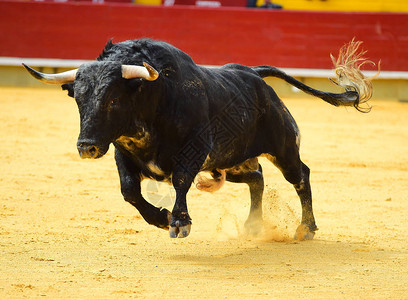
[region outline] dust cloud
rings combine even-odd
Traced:
[[[250,240],[269,242],[293,242],[293,235],[300,221],[293,210],[285,199],[282,199],[276,189],[266,186],[263,197],[263,220],[248,223],[247,222],[245,228],[239,220],[238,216],[232,212],[224,209],[223,213],[219,219],[216,230],[218,240],[238,239],[242,238]],[[252,233],[256,231],[256,235]]]

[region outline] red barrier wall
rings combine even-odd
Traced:
[[[208,2],[215,2],[215,7],[218,3],[219,5],[220,6],[239,7],[246,7],[248,1],[246,0],[212,0],[210,1],[205,1]],[[207,5],[202,4],[200,5],[199,0],[172,0],[174,1],[174,5],[189,5],[206,6],[211,6],[210,3],[205,4]],[[162,3],[167,3],[164,1],[162,1]]]
[[[94,59],[98,56],[107,40],[113,38],[114,42],[143,37],[165,40],[190,54],[198,64],[220,65],[230,62],[235,62],[251,65],[271,64],[279,67],[331,69],[330,53],[337,54],[339,48],[354,37],[364,42],[364,48],[368,50],[367,56],[374,61],[382,59],[382,70],[408,71],[408,14],[386,13],[354,13],[253,10],[242,8],[216,8],[142,6],[118,4],[60,3],[30,2],[0,2],[0,56],[39,58]]]

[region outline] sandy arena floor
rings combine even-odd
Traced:
[[[292,237],[300,217],[300,203],[292,186],[286,182],[280,172],[266,160],[262,160],[267,188],[265,195],[265,232],[255,239],[244,235],[243,225],[249,209],[249,193],[245,185],[228,183],[219,191],[213,194],[204,193],[192,188],[189,194],[189,207],[193,222],[192,232],[187,239],[170,239],[167,232],[148,225],[142,220],[137,211],[122,199],[112,148],[102,160],[80,160],[75,146],[79,128],[79,118],[75,102],[59,89],[28,89],[0,88],[1,175],[0,180],[0,299],[26,298],[117,299],[135,297],[157,299],[218,299],[279,298],[284,299],[317,298],[408,299],[408,103],[372,101],[373,111],[363,115],[353,109],[335,108],[318,99],[284,101],[298,122],[302,135],[302,158],[312,171],[311,180],[314,197],[314,210],[319,229],[313,241],[293,242]],[[166,185],[144,181],[145,198],[169,207],[172,190]]]

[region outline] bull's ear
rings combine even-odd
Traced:
[[[75,95],[74,94],[74,90],[73,83],[66,83],[68,84],[64,84],[60,87],[62,87],[62,90],[67,90],[68,92],[68,96],[73,97],[73,99]]]

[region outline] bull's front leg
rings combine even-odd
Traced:
[[[115,158],[120,178],[121,190],[124,199],[135,207],[140,213],[143,218],[150,224],[166,230],[169,229],[169,225],[171,217],[171,213],[167,209],[155,207],[144,199],[141,192],[140,177],[140,171],[133,162],[133,161],[116,149],[115,152]]]
[[[194,179],[198,173],[208,153],[206,153],[203,147],[197,147],[187,148],[190,146],[186,146],[178,156],[174,158],[175,164],[175,169],[172,176],[172,183],[176,193],[176,200],[172,212],[172,219],[171,219],[169,232],[171,238],[177,238],[175,237],[183,238],[189,235],[191,228],[191,219],[188,213],[186,196],[191,185]],[[194,145],[200,145],[199,143]]]
[[[175,204],[172,211],[172,215],[169,232],[172,239],[178,237],[183,238],[188,236],[190,232],[191,228],[191,219],[188,213],[187,203],[186,196],[194,177],[193,177],[187,172],[179,171],[173,174],[172,180],[174,188],[176,192],[176,199]]]

